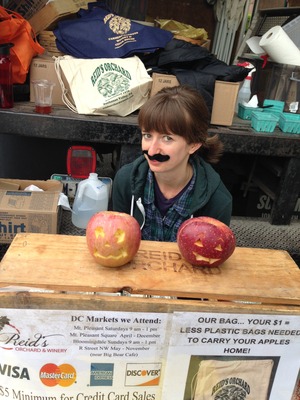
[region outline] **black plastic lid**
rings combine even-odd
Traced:
[[[14,44],[12,43],[3,43],[5,44],[0,44],[0,55],[10,55],[10,48],[14,46]]]

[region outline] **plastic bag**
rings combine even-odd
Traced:
[[[156,24],[157,22],[161,29],[169,31],[175,35],[196,40],[202,40],[204,41],[208,39],[208,35],[205,29],[203,28],[196,28],[190,25],[179,22],[174,20],[160,19],[156,19]]]
[[[4,8],[5,7],[0,6],[0,44],[8,43],[12,43],[15,45],[10,50],[12,65],[12,77],[13,83],[24,83],[33,57],[44,52],[44,48],[37,42],[35,34],[29,22],[26,20],[19,14]]]

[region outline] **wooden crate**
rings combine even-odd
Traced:
[[[238,247],[224,264],[215,268],[195,268],[182,258],[176,243],[142,241],[138,254],[129,264],[118,268],[106,268],[97,264],[88,252],[84,236],[75,236],[26,233],[16,235],[0,264],[0,328],[1,384],[9,399],[17,396],[16,385],[7,366],[14,366],[14,378],[22,376],[30,379],[18,379],[18,389],[22,396],[51,396],[56,399],[107,399],[117,392],[120,399],[152,400],[189,399],[193,396],[192,384],[200,365],[205,361],[269,363],[272,367],[268,381],[268,400],[289,400],[299,385],[300,317],[300,270],[286,251]],[[103,368],[111,378],[110,383],[99,384]],[[147,374],[156,374],[156,379],[146,379]]]
[[[198,268],[191,265],[181,257],[176,243],[162,242],[158,247],[157,242],[142,241],[139,251],[134,260],[122,267],[116,269],[103,267],[96,263],[88,251],[85,236],[55,235],[26,233],[17,235],[0,264],[0,285],[17,285],[64,291],[99,292],[108,292],[113,293],[120,292],[124,289],[131,294],[136,294],[193,298],[204,298],[218,300],[239,300],[277,304],[289,304],[300,305],[299,269],[287,252],[278,250],[246,248],[237,248],[231,257],[221,266],[214,268]]]

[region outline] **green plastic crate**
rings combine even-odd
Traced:
[[[279,121],[279,126],[281,130],[285,133],[293,133],[300,134],[300,114],[284,113],[281,114]]]
[[[263,101],[263,106],[272,106],[268,108],[264,108],[264,110],[263,111],[267,113],[271,113],[277,116],[278,117],[280,117],[283,112],[285,104],[283,101],[273,100],[267,99]]]
[[[276,116],[275,114],[263,112],[257,112],[253,111],[251,115],[251,126],[255,131],[260,132],[273,132],[279,120],[279,116]]]
[[[252,112],[262,112],[263,110],[263,108],[255,107],[248,107],[240,103],[239,102],[238,113],[238,117],[245,120],[251,120],[251,116]]]

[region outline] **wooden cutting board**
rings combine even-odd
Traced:
[[[143,241],[137,254],[131,262],[119,268],[108,268],[97,264],[89,253],[84,236],[57,235],[53,234],[20,233],[16,235],[0,264],[0,286],[23,286],[62,291],[99,292],[109,292],[113,293],[125,290],[133,294],[140,294],[194,298],[202,298],[214,300],[246,301],[264,303],[300,305],[300,270],[286,251],[237,247],[231,257],[219,267],[209,268],[194,267],[182,258],[176,243]]]

